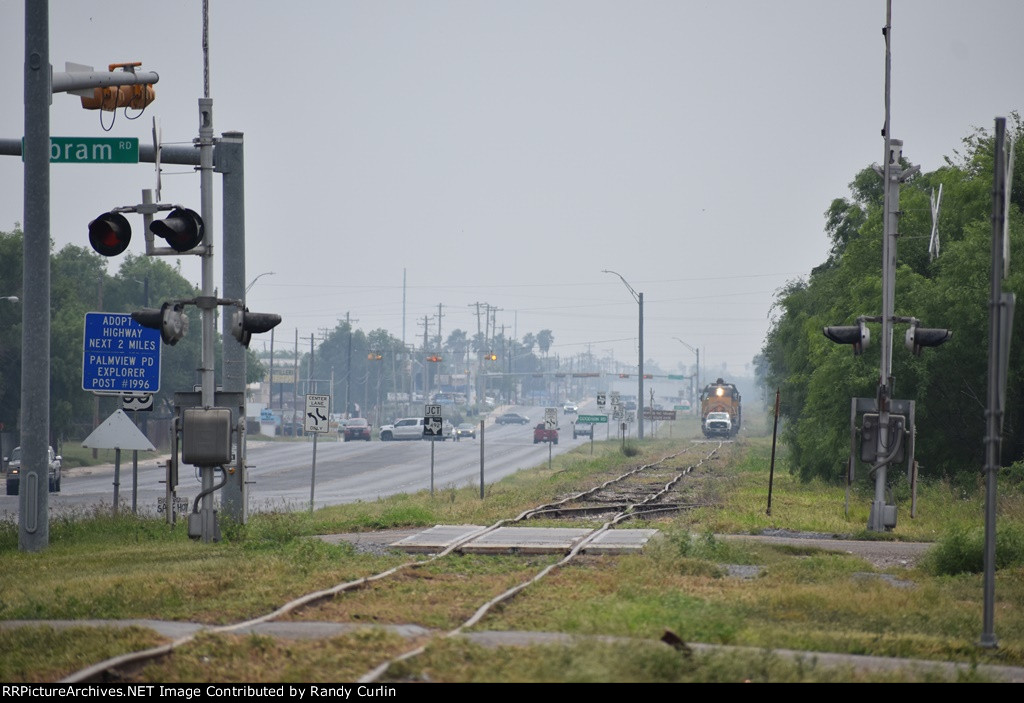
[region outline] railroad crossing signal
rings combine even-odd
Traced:
[[[180,253],[190,251],[202,243],[205,230],[203,221],[199,214],[192,210],[175,206],[164,220],[155,220],[151,222],[149,228],[152,233],[165,239],[170,247]],[[89,223],[88,230],[90,243],[94,250],[105,257],[117,256],[126,250],[131,239],[132,230],[129,222],[118,210],[128,212],[136,211],[134,207],[116,209],[102,214]]]

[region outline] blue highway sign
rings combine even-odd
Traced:
[[[126,313],[88,312],[85,317],[82,390],[104,393],[157,393],[160,387],[161,341],[160,330],[143,327]]]

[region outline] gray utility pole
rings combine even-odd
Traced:
[[[48,475],[50,360],[50,122],[49,108],[53,92],[77,91],[107,86],[154,84],[160,79],[155,72],[136,73],[129,71],[101,73],[86,70],[62,73],[52,73],[49,52],[49,19],[48,0],[25,0],[24,125],[24,201],[23,280],[26,284],[22,292],[23,310],[20,440],[22,450],[22,471],[19,494],[19,550],[38,551],[47,547],[49,542]],[[6,140],[1,154],[21,154],[21,140]]]
[[[643,360],[644,355],[643,306],[643,293],[635,291],[622,275],[614,271],[607,270],[601,272],[611,273],[619,277],[637,302],[639,307],[639,327],[638,334],[639,338],[638,351],[638,396],[637,405],[638,439],[644,439],[644,406],[643,383],[644,379]]]
[[[892,368],[892,345],[894,317],[895,280],[900,211],[899,206],[899,185],[920,170],[916,165],[904,170],[901,165],[903,141],[891,138],[890,125],[891,46],[891,1],[887,10],[886,26],[883,31],[885,39],[885,115],[883,133],[885,144],[883,165],[881,172],[884,182],[882,304],[881,360],[877,395],[878,427],[875,461],[872,468],[875,473],[875,494],[871,509],[868,530],[881,532],[886,530],[886,526],[895,524],[895,506],[886,507],[886,486],[891,442],[889,425],[893,385]]]
[[[995,122],[995,134],[992,223],[993,227],[992,248],[991,283],[989,306],[989,328],[988,391],[986,421],[984,474],[986,483],[985,517],[983,630],[979,646],[994,648],[998,646],[994,631],[997,475],[999,471],[1009,356],[1015,298],[1014,294],[1002,292],[1002,280],[1008,276],[1009,251],[1006,224],[1009,196],[1008,185],[1012,180],[1012,140],[1009,163],[1006,163],[1005,134],[1006,118],[997,118]]]

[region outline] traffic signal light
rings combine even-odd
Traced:
[[[829,326],[823,328],[823,332],[826,337],[832,341],[839,344],[849,344],[853,346],[854,355],[858,357],[869,344],[870,338],[870,333],[864,322],[860,322],[856,326]]]
[[[204,235],[204,224],[199,214],[192,210],[185,208],[174,208],[165,220],[154,220],[150,225],[150,231],[166,240],[170,247],[179,252],[186,252],[196,247],[202,242]]]
[[[131,313],[132,318],[144,327],[160,330],[163,342],[172,346],[187,333],[189,322],[182,303],[165,303],[159,309],[147,308]]]
[[[912,323],[906,333],[905,342],[906,347],[916,356],[920,356],[922,347],[935,347],[940,345],[947,341],[952,337],[952,330],[933,328],[926,328],[918,327],[916,323]]]
[[[99,254],[109,257],[118,255],[125,251],[131,239],[131,226],[127,219],[118,212],[106,212],[89,223],[88,228],[90,244]]]
[[[119,108],[130,108],[138,110],[142,110],[155,99],[155,91],[152,84],[108,86],[94,88],[92,96],[81,96],[82,108],[92,110],[115,111]]]
[[[235,311],[232,320],[231,330],[232,334],[244,347],[248,348],[252,334],[264,333],[271,330],[281,322],[280,315],[269,313],[254,313],[245,308],[244,310],[240,309]]]
[[[438,362],[442,361],[442,357],[439,355],[434,354],[426,357],[427,361],[432,362]]]

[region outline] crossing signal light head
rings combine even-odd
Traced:
[[[434,354],[427,357],[427,361],[434,362],[438,362],[442,361],[442,357],[439,355]]]
[[[144,327],[160,330],[163,342],[172,346],[188,332],[189,320],[182,303],[164,303],[159,309],[147,308],[131,313],[132,318]]]
[[[119,255],[126,250],[131,238],[131,227],[127,219],[118,212],[107,212],[94,219],[88,226],[89,238],[92,248],[100,254],[107,257]]]
[[[906,333],[905,342],[907,348],[916,356],[920,356],[922,347],[935,347],[944,343],[950,339],[952,335],[952,330],[933,328],[925,328],[919,327],[913,323]]]
[[[174,208],[165,220],[154,220],[150,225],[151,232],[165,239],[170,247],[179,252],[186,252],[196,247],[203,241],[204,233],[204,224],[199,214],[192,210],[185,208]]]
[[[854,355],[858,356],[862,354],[864,349],[868,347],[870,339],[870,331],[862,321],[858,325],[848,326],[829,326],[823,328],[823,332],[826,337],[832,341],[839,344],[849,344],[853,346]]]
[[[382,354],[375,352],[369,352],[367,358],[369,360],[378,361],[382,359]]]
[[[496,361],[498,357],[495,353],[490,353],[485,356],[486,360]]]
[[[269,313],[253,313],[246,308],[237,310],[233,315],[231,329],[232,334],[244,347],[248,348],[250,343],[252,334],[264,333],[276,327],[281,321],[280,315]]]

